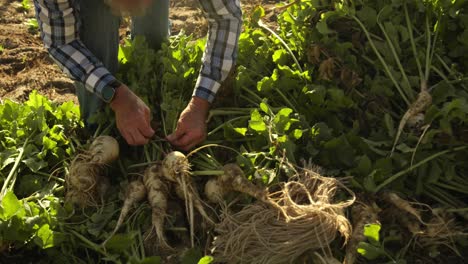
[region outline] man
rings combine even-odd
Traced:
[[[64,72],[74,80],[83,120],[89,125],[89,117],[107,104],[115,113],[117,127],[129,145],[142,145],[147,143],[154,133],[150,125],[150,112],[148,106],[124,84],[119,82],[114,76],[118,66],[119,20],[118,13],[125,12],[131,13],[140,12],[144,13],[132,19],[132,34],[145,36],[151,47],[158,49],[163,41],[168,35],[168,27],[169,0],[34,0],[36,15],[41,32],[41,37],[50,55]],[[239,0],[199,0],[202,8],[207,15],[209,26],[208,39],[199,76],[191,100],[181,114],[175,132],[166,138],[175,146],[183,150],[189,150],[206,139],[206,119],[210,106],[218,89],[233,67],[236,58],[238,39],[242,23]]]

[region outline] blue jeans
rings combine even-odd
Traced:
[[[112,74],[116,73],[118,69],[119,29],[120,17],[113,15],[109,7],[101,0],[79,0],[81,25],[80,32],[80,38],[87,47],[105,66]],[[169,19],[169,0],[153,0],[152,6],[148,8],[143,16],[135,17],[132,18],[132,36],[141,35],[145,36],[149,46],[155,49],[159,49],[163,41],[168,37]],[[79,101],[81,116],[87,126],[89,125],[89,117],[95,113],[103,109],[104,105],[103,101],[85,88],[83,84],[79,82],[75,82],[76,93]]]

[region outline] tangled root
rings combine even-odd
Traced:
[[[348,190],[352,197],[348,201],[333,203],[333,197],[340,184],[338,180],[321,176],[311,171],[304,170],[304,172],[290,181],[279,186],[279,191],[268,193],[267,202],[258,201],[245,207],[237,213],[232,213],[226,208],[223,213],[221,223],[216,226],[215,230],[218,235],[214,240],[214,257],[218,262],[239,263],[290,263],[302,256],[306,252],[312,250],[326,249],[335,238],[338,231],[347,241],[351,228],[350,224],[343,214],[343,209],[351,205],[354,201],[354,194]]]
[[[92,162],[90,156],[84,153],[76,156],[72,161],[69,168],[69,172],[65,176],[66,195],[65,196],[66,200],[81,207],[92,206],[96,206],[101,201],[106,190],[109,184],[105,174],[105,167],[103,164]]]

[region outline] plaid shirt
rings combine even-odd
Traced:
[[[41,32],[41,37],[49,53],[63,71],[73,79],[84,83],[87,89],[100,97],[104,87],[111,85],[116,79],[104,66],[87,48],[79,38],[80,20],[76,0],[34,0],[36,15]],[[238,39],[242,23],[242,15],[239,0],[198,0],[207,15],[209,26],[208,39],[202,62],[202,66],[193,94],[195,96],[200,97],[212,102],[219,88],[233,67],[237,56]]]

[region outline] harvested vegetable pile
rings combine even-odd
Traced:
[[[344,215],[344,209],[354,203],[354,196],[350,191],[352,198],[343,202],[333,202],[338,186],[342,186],[339,181],[333,178],[324,177],[311,171],[305,171],[302,175],[293,180],[280,185],[280,190],[269,194],[266,200],[276,206],[259,201],[245,207],[237,213],[231,213],[228,208],[224,211],[221,222],[215,229],[218,234],[214,241],[214,251],[215,259],[222,262],[235,263],[291,263],[305,253],[310,251],[326,249],[335,238],[338,231],[344,237],[346,243],[351,231],[350,224]]]

